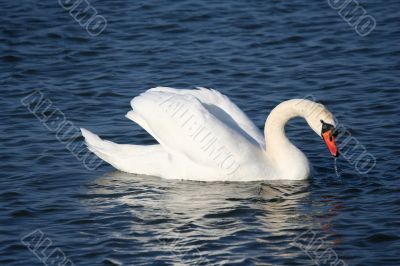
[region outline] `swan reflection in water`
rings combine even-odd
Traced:
[[[117,171],[106,174],[88,185],[88,194],[85,202],[103,223],[102,227],[110,237],[128,239],[131,245],[143,252],[151,250],[164,260],[182,264],[182,256],[194,260],[194,252],[199,257],[206,256],[208,261],[225,259],[230,262],[247,258],[260,259],[267,254],[272,259],[304,259],[304,263],[310,263],[309,258],[298,248],[293,246],[293,241],[297,236],[310,229],[326,236],[332,235],[331,226],[324,216],[324,212],[332,216],[332,210],[339,210],[335,204],[326,200],[312,200],[309,189],[309,181],[284,181],[263,183],[257,182],[204,182],[161,179],[157,177],[136,175]],[[310,209],[310,200],[317,210]],[[328,245],[336,245],[332,240]]]

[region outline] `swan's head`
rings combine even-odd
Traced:
[[[335,138],[337,137],[338,133],[334,125],[327,123],[323,120],[321,120],[322,127],[321,131],[321,135],[327,146],[329,150],[334,157],[338,157],[339,156],[339,152],[337,146],[335,142]]]
[[[335,138],[337,137],[338,133],[336,129],[336,125],[335,120],[332,114],[325,106],[321,104],[313,103],[312,108],[307,112],[306,119],[309,125],[313,130],[317,134],[322,137],[331,154],[335,157],[339,157],[339,152],[337,146],[335,142]]]

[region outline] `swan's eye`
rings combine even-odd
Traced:
[[[320,120],[322,124],[321,136],[324,132],[331,131],[330,136],[330,138],[335,137],[336,137],[338,133],[334,126],[330,124],[325,122],[322,120]]]

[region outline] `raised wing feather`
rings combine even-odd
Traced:
[[[199,165],[206,167],[215,167],[216,162],[221,167],[230,159],[231,162],[235,162],[235,158],[243,158],[243,155],[254,150],[254,145],[249,139],[249,135],[244,135],[230,124],[234,123],[238,124],[235,119],[229,120],[229,114],[223,114],[226,116],[221,117],[225,109],[212,104],[211,101],[205,99],[207,94],[200,96],[190,93],[176,93],[181,91],[168,88],[155,88],[147,91],[131,101],[132,110],[126,116],[136,122],[149,132],[162,146],[170,155],[172,160],[179,158],[184,158]],[[223,103],[227,104],[226,99]],[[218,95],[216,97],[223,98]],[[247,158],[251,159],[251,155]]]
[[[207,109],[209,112],[250,141],[259,145],[263,150],[265,147],[265,139],[258,128],[255,125],[239,107],[235,104],[226,96],[215,90],[198,87],[197,90],[182,90],[166,87],[157,87],[149,90],[153,92],[163,92],[172,93],[180,95],[191,95],[201,102],[205,109]]]

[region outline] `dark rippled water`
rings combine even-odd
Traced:
[[[91,36],[56,0],[12,1],[1,0],[0,34],[1,125],[0,232],[0,265],[43,265],[42,261],[58,246],[73,265],[311,265],[316,262],[324,265],[315,244],[304,251],[295,245],[306,239],[304,233],[315,233],[315,239],[323,242],[323,250],[331,249],[346,265],[400,265],[400,231],[399,170],[400,142],[399,107],[400,5],[398,1],[358,1],[378,25],[367,37],[360,37],[326,1],[227,1],[223,4],[212,1],[88,1],[107,21],[107,28],[98,36]],[[135,176],[117,172],[105,163],[92,172],[71,154],[63,143],[20,102],[36,88],[77,127],[86,127],[106,138],[121,143],[149,144],[154,142],[144,131],[124,117],[132,97],[155,85],[189,88],[196,86],[212,87],[231,97],[262,129],[268,111],[283,100],[311,95],[328,106],[347,130],[359,141],[360,146],[350,146],[358,153],[363,146],[376,160],[376,166],[367,174],[359,174],[354,159],[339,158],[338,165],[342,178],[336,178],[332,159],[320,139],[300,119],[287,126],[288,135],[307,154],[316,169],[309,181],[293,183],[250,182],[246,183],[211,183],[163,180],[156,177]],[[23,237],[37,229],[52,243],[46,250],[47,241],[32,252],[21,241],[35,244],[34,240]],[[46,265],[57,265],[54,260],[48,259]],[[80,138],[71,141],[74,145],[83,142]]]

